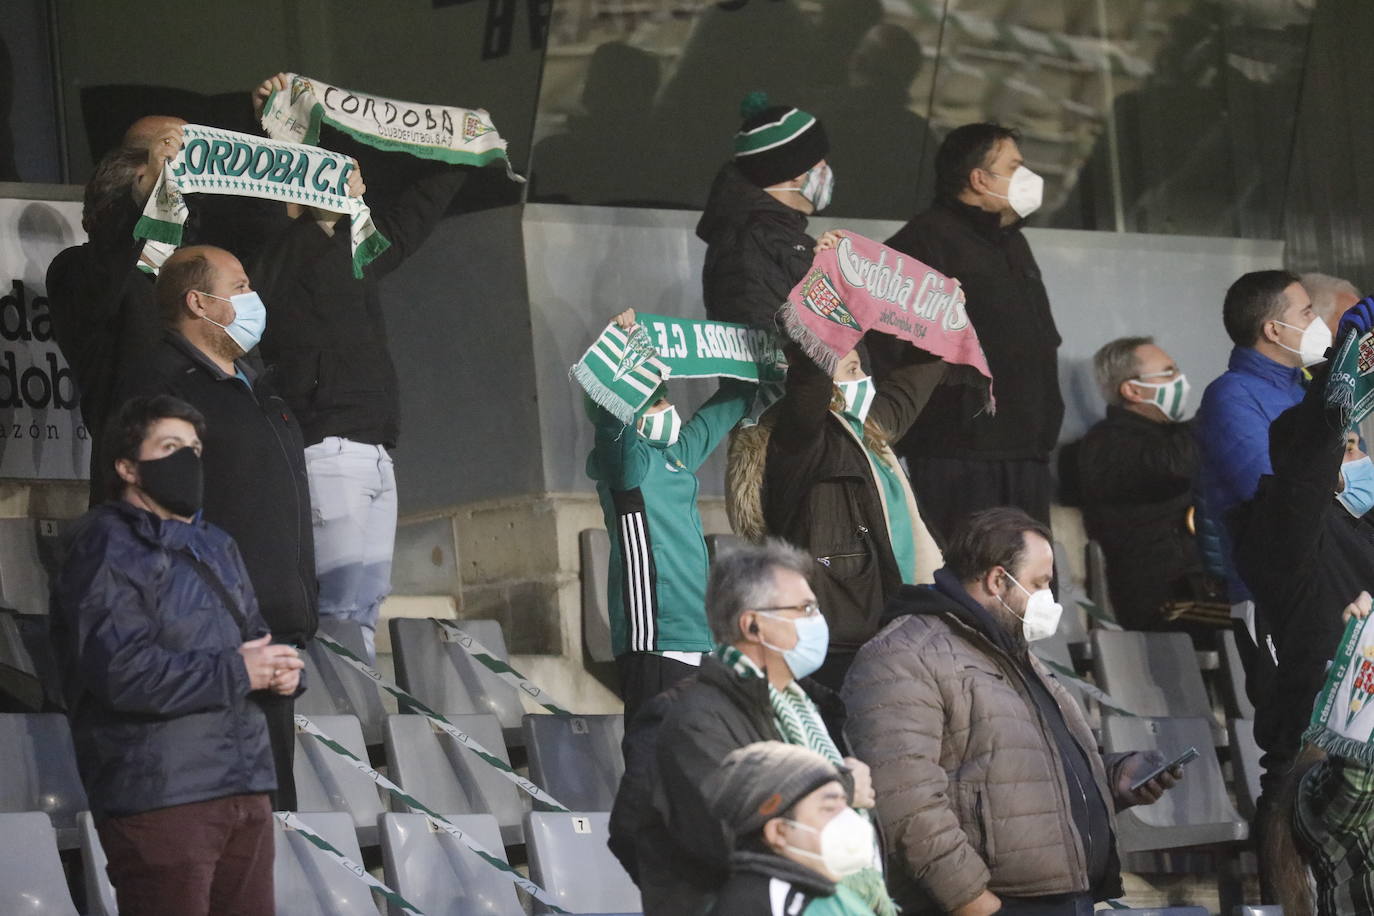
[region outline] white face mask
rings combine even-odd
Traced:
[[[1314,318],[1306,328],[1301,328],[1276,320],[1275,323],[1284,327],[1301,332],[1299,348],[1295,350],[1278,341],[1278,346],[1299,356],[1304,368],[1325,361],[1327,351],[1332,345],[1333,338],[1329,327],[1319,318]]]
[[[789,819],[785,822],[796,828],[819,835],[820,854],[787,844],[785,848],[797,854],[822,862],[827,871],[839,879],[856,873],[874,864],[875,846],[874,832],[870,822],[851,808],[846,808],[820,829]]]
[[[1010,613],[1021,618],[1023,623],[1023,636],[1028,643],[1047,638],[1055,634],[1062,612],[1062,606],[1055,601],[1053,594],[1049,589],[1042,589],[1032,593],[1019,583],[1010,573],[1006,572],[1007,577],[1028,597],[1025,614],[1017,614],[1000,596],[996,597]]]
[[[1008,201],[1014,212],[1023,219],[1028,217],[1042,205],[1044,179],[1023,165],[1017,168],[1010,177],[1007,196],[990,191],[985,193]],[[997,175],[993,171],[988,174]]]
[[[828,206],[833,195],[834,175],[828,163],[820,162],[807,172],[801,186],[770,186],[764,190],[787,191],[795,191],[812,204],[813,212],[820,212]]]
[[[641,416],[635,425],[639,433],[650,445],[661,448],[668,448],[676,443],[681,429],[681,419],[675,406],[670,406],[664,410]]]
[[[876,395],[876,388],[870,376],[855,380],[836,382],[845,400],[844,414],[857,420],[860,424],[864,423]]]
[[[1131,380],[1133,385],[1154,390],[1149,402],[1158,408],[1168,420],[1177,422],[1182,420],[1186,409],[1190,386],[1185,375],[1181,373],[1169,381],[1160,383],[1144,381],[1155,374]],[[1158,373],[1163,376],[1168,373]]]

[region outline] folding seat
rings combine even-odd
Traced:
[[[78,816],[79,844],[83,869],[82,874],[87,911],[92,916],[119,916],[114,890],[106,870],[107,860],[90,812],[81,812]]]
[[[0,914],[41,914],[45,916],[78,916],[67,885],[51,822],[46,814],[36,811],[0,814]]]
[[[1067,638],[1061,631],[1048,638],[1037,641],[1032,645],[1032,650],[1042,661],[1051,662],[1070,671],[1074,671],[1074,665]],[[1085,695],[1080,687],[1051,668],[1052,673],[1086,713],[1088,709]]]
[[[297,733],[293,770],[297,794],[297,811],[304,813],[343,813],[349,816],[357,833],[357,844],[374,847],[378,842],[377,818],[386,810],[377,787],[368,776],[351,766],[348,761],[308,734]],[[366,763],[368,756],[358,721],[352,715],[308,717],[323,732]]]
[[[1190,746],[1196,748],[1200,756],[1185,767],[1183,780],[1153,805],[1134,807],[1118,815],[1120,845],[1123,852],[1151,851],[1203,845],[1234,843],[1248,838],[1248,824],[1231,804],[1215,751],[1211,744],[1211,721],[1205,718],[1159,718],[1106,715],[1103,720],[1103,744],[1107,752],[1158,750],[1170,761]]]
[[[45,813],[56,830],[58,846],[63,849],[75,849],[79,844],[76,816],[79,812],[88,809],[87,798],[78,772],[72,738],[66,717],[59,714],[0,714],[0,810],[6,812],[36,811]]]
[[[1209,910],[1204,907],[1184,906],[1180,907],[1148,908],[1102,909],[1096,910],[1096,916],[1104,916],[1104,914],[1138,914],[1138,916],[1210,916]]]
[[[274,817],[275,845],[273,872],[276,916],[379,916],[369,885],[342,866],[330,854],[314,845],[298,831],[289,829]],[[355,864],[362,865],[362,857],[350,817],[343,813],[299,814],[300,821]]]
[[[639,890],[608,848],[609,813],[587,813],[531,812],[526,819],[526,834],[529,857],[530,877],[554,897],[561,908],[575,914],[607,914],[638,913],[642,911]],[[536,903],[535,912],[548,912]]]
[[[1254,737],[1254,721],[1247,719],[1230,719],[1228,725],[1231,739],[1230,746],[1234,786],[1237,802],[1243,814],[1251,818],[1255,817],[1256,806],[1261,790],[1260,781],[1263,770],[1261,763],[1262,753]]]
[[[1205,717],[1212,723],[1213,744],[1225,746],[1227,738],[1213,711],[1191,639],[1187,634],[1123,631],[1093,630],[1094,658],[1093,663],[1096,682],[1126,708],[1138,715],[1160,717]]]
[[[1063,611],[1057,632],[1065,638],[1078,657],[1086,659],[1091,658],[1091,649],[1084,611],[1079,602],[1088,598],[1081,585],[1074,580],[1067,550],[1062,543],[1056,541],[1054,545],[1055,565],[1058,589],[1057,601],[1062,605]]]
[[[589,656],[596,662],[610,662],[614,660],[612,645],[609,612],[607,605],[608,569],[610,558],[610,544],[607,532],[600,528],[583,530],[579,534],[579,550],[581,574],[583,641]]]
[[[1222,630],[1220,634],[1221,652],[1221,665],[1229,697],[1231,711],[1239,718],[1253,720],[1255,716],[1255,709],[1246,692],[1246,676],[1237,645],[1235,633],[1230,630]]]
[[[52,525],[53,523],[27,518],[0,519],[0,605],[28,613],[46,613],[49,607],[49,572],[40,553],[38,530],[40,525]]]
[[[490,814],[499,823],[503,844],[514,845],[523,842],[523,816],[529,808],[529,797],[496,769],[447,734],[437,730],[431,720],[421,715],[393,715],[386,720],[385,738],[390,777],[408,793],[442,815]],[[509,763],[500,724],[493,715],[451,715],[446,717],[456,728],[470,736],[497,757]],[[403,803],[393,798],[392,810],[405,811]]]
[[[389,622],[398,685],[434,710],[445,714],[495,714],[500,721],[508,744],[518,746],[521,742],[521,718],[524,712],[518,689],[481,664],[462,647],[448,640],[433,618],[393,618]],[[469,634],[499,658],[506,659],[508,654],[499,622],[491,620],[462,620],[453,622],[461,630]]]
[[[295,711],[313,719],[320,716],[351,715],[358,719],[366,746],[381,745],[383,725],[386,713],[379,690],[374,682],[318,641],[312,640],[303,654],[308,689],[296,700]],[[361,659],[366,660],[361,626],[356,621],[321,617],[319,632],[337,642]]]
[[[708,555],[712,563],[722,553],[737,549],[748,544],[748,540],[733,534],[712,534],[704,536],[708,551]]]
[[[546,714],[527,714],[522,722],[531,780],[547,791],[565,806],[574,811],[610,811],[624,770],[624,762],[621,746],[624,736],[624,717],[620,714],[564,717]]]
[[[0,609],[0,705],[0,709],[16,712],[38,712],[44,707],[44,686],[39,677],[36,666],[22,635],[15,614]]]
[[[428,916],[524,916],[525,912],[510,878],[475,854],[466,846],[445,832],[435,829],[422,814],[385,814],[381,820],[381,840],[386,884]],[[489,814],[446,816],[453,825],[472,837],[499,859],[505,860],[498,824]],[[391,906],[388,916],[408,916],[397,908]]]
[[[1114,617],[1107,577],[1107,566],[1104,553],[1100,544],[1094,540],[1089,540],[1085,546],[1085,561],[1087,569],[1087,590],[1089,599],[1108,614]]]

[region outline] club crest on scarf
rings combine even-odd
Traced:
[[[641,325],[636,325],[626,336],[623,346],[623,351],[612,377],[613,381],[618,381],[644,364],[646,360],[656,355],[656,350],[646,329]]]
[[[484,123],[475,113],[469,112],[464,117],[462,135],[464,141],[468,142],[486,134],[495,131],[495,127]]]
[[[1360,342],[1358,348],[1358,370],[1360,375],[1366,375],[1374,370],[1374,335],[1366,335]]]
[[[861,331],[861,327],[846,307],[826,274],[820,270],[814,268],[802,283],[801,296],[803,304],[815,314],[843,327]]]
[[[1374,646],[1367,646],[1363,649],[1351,690],[1351,694],[1346,712],[1346,723],[1348,727],[1374,694]]]

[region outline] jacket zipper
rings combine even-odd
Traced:
[[[860,551],[858,552],[842,553],[815,557],[816,561],[829,568],[834,560],[861,558],[869,555],[870,551]],[[869,533],[869,529],[865,526],[859,525],[856,533],[859,538],[863,539],[867,537]]]

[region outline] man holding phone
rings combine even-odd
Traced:
[[[842,690],[848,717],[845,731],[855,756],[869,763],[884,835],[893,841],[888,885],[904,914],[1091,916],[1094,902],[1122,894],[1114,815],[1129,806],[1154,803],[1181,778],[1182,758],[1168,763],[1158,751],[1101,755],[1081,709],[1030,650],[1030,643],[1054,634],[1061,611],[1048,587],[1055,569],[1049,528],[1017,508],[996,508],[972,514],[950,540],[933,586],[904,586],[887,608],[888,625],[859,651]]]

